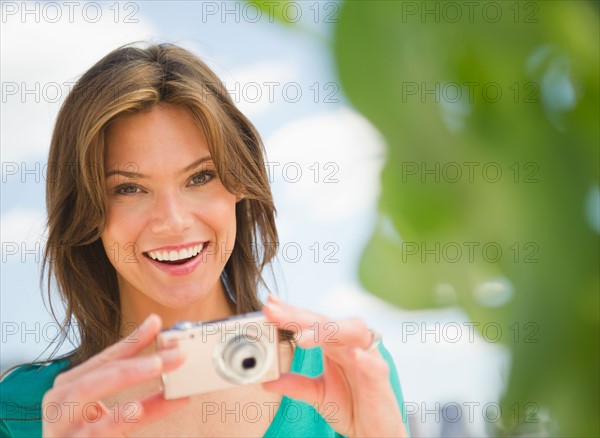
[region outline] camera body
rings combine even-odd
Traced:
[[[178,368],[162,375],[164,399],[171,399],[212,392],[244,384],[254,384],[278,379],[280,375],[279,364],[278,334],[276,324],[268,322],[262,312],[258,311],[215,321],[203,322],[182,321],[164,330],[157,336],[157,347],[162,348],[177,345],[186,356],[185,362]]]

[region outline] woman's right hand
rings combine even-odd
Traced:
[[[178,349],[162,350],[149,355],[137,356],[141,351],[152,344],[162,325],[160,318],[156,315],[150,315],[137,331],[71,370],[58,375],[52,388],[44,396],[42,403],[43,437],[102,436],[125,436],[137,428],[159,419],[182,407],[190,399],[165,400],[160,391],[142,400],[117,406],[117,410],[109,410],[100,400],[124,389],[148,381],[176,368],[183,363],[184,358]]]

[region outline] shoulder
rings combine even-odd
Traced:
[[[40,364],[30,364],[19,366],[5,375],[0,382],[0,388],[2,388],[2,403],[11,399],[32,400],[36,399],[37,393],[42,390],[48,390],[53,384],[54,380],[58,374],[69,366],[69,361],[66,359],[62,359]]]
[[[44,394],[51,388],[58,373],[67,368],[69,364],[68,360],[62,359],[43,364],[31,364],[19,366],[4,376],[0,382],[0,431],[9,436],[14,435],[10,431],[19,430],[24,426],[29,427],[38,424],[41,418],[41,404]]]

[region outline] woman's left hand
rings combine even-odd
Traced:
[[[292,306],[271,295],[263,309],[268,320],[283,328],[295,331],[298,345],[304,348],[321,346],[323,355],[323,372],[319,377],[313,378],[294,373],[283,374],[279,380],[262,384],[266,390],[281,393],[314,406],[324,417],[329,419],[331,427],[340,434],[351,437],[408,437],[402,418],[401,412],[389,379],[389,366],[376,347],[370,348],[373,338],[373,334],[361,319],[349,319],[332,321],[321,315]],[[332,419],[327,417],[327,408],[333,403],[337,410]]]

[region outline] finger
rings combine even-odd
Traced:
[[[264,313],[270,321],[289,329],[296,331],[296,341],[301,347],[308,348],[319,346],[326,348],[344,346],[367,348],[371,342],[372,335],[364,321],[357,318],[332,321],[319,314],[295,307],[283,302],[271,294],[263,309]]]
[[[322,376],[315,378],[308,377],[297,373],[286,373],[281,375],[279,379],[275,381],[266,382],[262,383],[263,388],[268,391],[283,394],[291,398],[304,401],[312,405],[317,402],[321,405],[323,401],[324,387],[324,380]]]
[[[355,375],[356,380],[367,393],[378,394],[386,394],[395,398],[389,382],[390,367],[384,358],[380,355],[373,355],[370,351],[366,351],[362,349],[357,348],[353,350]]]
[[[156,421],[186,406],[192,399],[188,397],[166,400],[161,392],[156,394],[142,401],[144,423],[148,423]]]
[[[129,402],[124,404],[115,412],[110,412],[102,420],[92,424],[85,425],[82,429],[83,435],[92,436],[128,436],[135,431],[151,423],[163,418],[180,409],[189,403],[190,399],[186,398],[167,400],[164,399],[161,393],[157,393],[139,402]]]
[[[325,358],[323,362],[323,373],[319,376],[315,378],[308,377],[297,373],[283,373],[278,380],[270,382],[263,383],[265,389],[273,392],[282,393],[292,398],[300,399],[310,404],[317,402],[320,406],[325,406],[327,394],[351,394],[351,388],[348,383],[346,375],[347,373],[341,365],[329,359]]]
[[[119,359],[132,357],[136,355],[153,342],[156,336],[160,331],[162,327],[162,320],[157,314],[150,314],[139,327],[135,328],[129,335],[113,345],[107,348],[100,356],[104,359],[109,361]]]
[[[51,389],[50,401],[66,402],[73,403],[77,409],[91,402],[105,398],[124,389],[158,377],[161,373],[170,371],[181,365],[185,359],[180,349],[171,349],[158,352],[154,354],[131,359],[123,359],[103,366],[81,377],[71,384]]]
[[[133,357],[140,353],[142,350],[152,343],[157,333],[161,330],[162,324],[160,317],[154,314],[150,314],[139,328],[128,336],[94,356],[85,362],[69,371],[58,375],[55,385],[73,381],[106,363],[120,359]]]
[[[367,434],[374,436],[390,436],[390,431],[394,431],[392,436],[406,436],[401,413],[394,393],[389,381],[389,365],[381,355],[375,355],[371,352],[360,349],[353,349],[354,369],[347,376],[349,384],[354,394],[360,394],[355,405],[355,415],[357,427],[356,434],[360,436]],[[386,416],[379,415],[382,406],[386,406]]]

